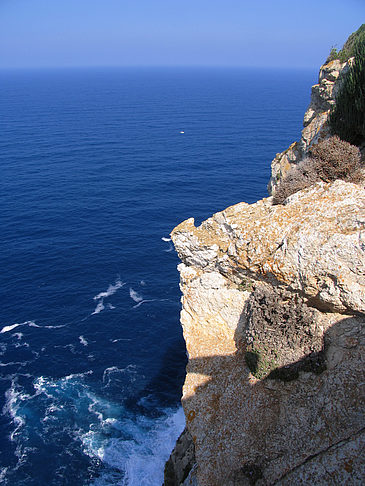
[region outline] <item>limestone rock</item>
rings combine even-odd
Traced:
[[[196,228],[192,218],[175,227],[172,236],[179,257],[189,268],[184,271],[183,279],[196,281],[197,276],[205,281],[213,278],[213,283],[205,283],[221,288],[223,284],[219,273],[233,283],[238,284],[247,277],[283,285],[300,293],[313,305],[323,310],[350,311],[365,311],[365,263],[364,256],[365,234],[365,192],[362,187],[339,180],[331,184],[320,182],[291,196],[285,206],[273,206],[270,197],[251,205],[240,203],[216,214]]]
[[[177,441],[176,445],[170,456],[169,460],[166,462],[164,474],[164,486],[179,486],[187,481],[187,486],[189,483],[188,479],[195,464],[195,454],[194,443],[188,430],[185,428]]]
[[[181,321],[189,357],[182,401],[186,418],[186,424],[195,446],[196,463],[184,483],[202,486],[328,484],[361,484],[365,475],[362,448],[364,441],[364,375],[362,359],[364,351],[365,275],[365,189],[340,180],[330,184],[321,182],[290,197],[284,206],[273,206],[271,197],[250,205],[241,203],[226,209],[195,228],[193,218],[181,223],[171,234],[181,262],[179,266],[182,297]]]
[[[334,103],[344,75],[348,70],[351,60],[342,63],[338,60],[334,60],[322,66],[320,70],[318,83],[312,87],[311,98],[310,104],[304,116],[302,136],[299,142],[295,142],[285,151],[277,154],[271,165],[271,177],[268,186],[268,192],[273,195],[279,182],[289,171],[293,164],[297,164],[305,157],[310,146],[329,136],[329,131],[327,121],[330,110]]]

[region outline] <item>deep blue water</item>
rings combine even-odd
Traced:
[[[0,73],[1,247],[0,396],[1,484],[21,486],[78,485],[161,485],[164,463],[185,422],[179,404],[185,364],[185,351],[179,321],[180,297],[176,267],[178,260],[167,237],[174,226],[192,215],[198,222],[238,201],[252,202],[265,196],[272,158],[300,136],[302,119],[316,75],[314,71],[287,71],[236,69],[97,69],[89,70],[17,71]]]

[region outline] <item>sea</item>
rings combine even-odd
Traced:
[[[15,486],[77,486],[88,485],[161,486],[165,462],[185,424],[180,401],[186,362],[186,353],[179,319],[180,301],[178,259],[168,234],[182,221],[193,216],[197,224],[226,207],[242,201],[250,203],[266,196],[272,158],[300,137],[303,115],[310,99],[310,86],[318,80],[315,69],[195,68],[170,68],[98,68],[0,71],[0,142],[1,176],[0,207],[0,303],[0,484]]]

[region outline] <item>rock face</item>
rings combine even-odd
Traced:
[[[195,447],[195,466],[189,465],[180,479],[175,475],[173,462],[170,468],[171,484],[195,484],[199,486],[329,484],[362,484],[365,476],[364,453],[364,378],[362,357],[364,353],[365,273],[365,190],[353,184],[337,181],[331,184],[321,182],[290,197],[284,205],[273,206],[271,197],[250,205],[241,203],[226,209],[195,228],[193,218],[181,223],[171,234],[181,262],[179,266],[183,296],[181,318],[189,359],[182,401],[186,417],[186,425]],[[338,71],[326,70],[322,79],[338,78]],[[308,114],[308,126],[316,119]],[[193,458],[190,440],[188,456]]]
[[[185,429],[178,439],[174,449],[171,454],[169,460],[166,462],[164,474],[164,486],[173,486],[183,484],[187,486],[189,483],[189,475],[196,464],[194,443],[188,430],[185,427]]]
[[[292,166],[298,164],[306,155],[309,147],[320,140],[326,138],[329,134],[327,121],[331,107],[333,106],[344,75],[347,71],[351,60],[342,64],[339,60],[334,60],[322,66],[320,70],[318,83],[312,87],[311,100],[310,104],[304,116],[302,136],[299,142],[294,142],[288,149],[281,153],[277,154],[271,165],[271,177],[268,186],[268,190],[270,194],[274,194],[279,181],[285,176]]]

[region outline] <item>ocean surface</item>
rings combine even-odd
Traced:
[[[243,201],[250,203],[265,196],[272,158],[300,136],[304,111],[309,103],[310,87],[316,80],[316,71],[308,70],[114,68],[110,69],[0,71],[0,150],[1,165],[0,218],[1,258],[0,383],[0,484],[16,486],[87,485],[161,486],[164,464],[185,423],[180,401],[186,361],[184,343],[179,322],[180,298],[176,256],[168,236],[173,227],[190,216],[198,223],[227,206]]]

